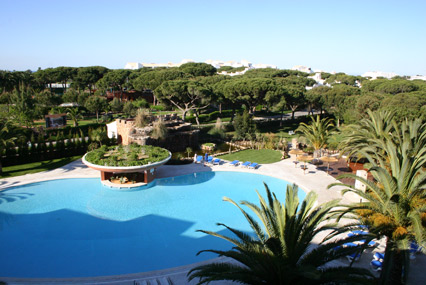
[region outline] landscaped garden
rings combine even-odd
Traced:
[[[147,145],[142,146],[134,144],[124,146],[122,145],[108,147],[104,146],[89,152],[84,156],[87,162],[97,165],[115,167],[140,166],[154,163],[165,160],[170,154],[168,150],[158,147]]]
[[[374,264],[380,271],[379,284],[404,284],[408,278],[412,243],[424,248],[426,244],[425,175],[425,101],[426,82],[412,81],[403,78],[370,80],[343,74],[321,74],[330,86],[321,86],[306,90],[316,82],[307,74],[288,70],[250,70],[243,75],[233,78],[217,75],[217,70],[204,64],[189,63],[177,68],[132,71],[127,70],[111,70],[101,67],[63,68],[43,70],[35,72],[0,72],[0,161],[5,164],[3,177],[46,170],[61,166],[89,150],[85,160],[97,165],[117,167],[142,166],[165,160],[170,154],[167,150],[151,146],[115,146],[116,141],[107,137],[105,125],[112,117],[134,118],[140,109],[180,114],[182,120],[192,122],[199,131],[199,143],[210,150],[227,142],[246,150],[219,156],[223,159],[255,162],[261,164],[278,162],[289,148],[292,139],[297,139],[297,147],[318,157],[336,150],[350,159],[361,158],[368,162],[369,179],[360,178],[350,173],[341,177],[355,179],[365,185],[366,190],[362,191],[346,184],[343,193],[351,191],[362,198],[362,202],[340,206],[339,211],[346,211],[356,218],[350,228],[333,224],[333,229],[341,235],[354,230],[363,231],[370,240],[386,238],[383,258]],[[266,229],[262,229],[250,219],[257,239],[235,231],[239,240],[233,240],[238,252],[212,252],[233,257],[245,265],[240,281],[256,279],[261,283],[279,283],[283,278],[311,282],[310,277],[336,277],[326,282],[341,282],[337,275],[325,275],[322,266],[336,257],[343,257],[347,254],[362,253],[360,245],[345,246],[345,241],[327,246],[328,239],[321,242],[317,251],[307,251],[319,225],[308,220],[304,222],[299,218],[313,212],[322,214],[316,221],[327,221],[335,217],[334,203],[305,208],[296,198],[294,189],[289,188],[286,203],[280,203],[268,193],[268,204],[261,200],[262,208],[251,207],[260,218],[271,218]],[[46,129],[40,126],[45,115],[66,112],[73,126]],[[191,277],[235,280],[235,271],[214,272],[215,268],[194,268]],[[369,272],[363,270],[354,272],[352,266],[344,266],[337,271],[355,275],[362,282],[371,283],[376,281]],[[124,90],[124,85],[148,99],[121,100],[117,94],[133,96]],[[48,85],[57,82],[72,82],[71,88],[57,94]],[[293,117],[296,110],[320,110],[321,115],[317,117]],[[132,178],[124,175],[114,175],[112,180],[123,184],[132,182]],[[256,114],[273,116],[274,121],[255,121]],[[58,104],[77,102],[80,107],[59,109]],[[200,149],[187,148],[185,156],[190,157]],[[285,120],[276,116],[286,113],[293,118]],[[291,249],[303,249],[290,257]],[[308,197],[309,205],[313,205],[315,197]],[[351,241],[361,242],[360,237],[354,237]],[[225,264],[222,269],[236,269]],[[256,270],[261,263],[263,271]],[[204,231],[217,237],[221,235]],[[244,263],[249,258],[254,263]],[[294,229],[295,224],[301,231]]]

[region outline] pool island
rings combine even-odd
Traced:
[[[133,144],[125,146],[103,146],[85,154],[82,159],[83,163],[90,168],[100,171],[101,181],[104,185],[111,187],[126,188],[138,187],[152,182],[155,178],[156,168],[166,163],[171,157],[171,153],[166,149],[158,147],[146,145],[142,146]]]

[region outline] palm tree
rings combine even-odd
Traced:
[[[426,162],[426,125],[418,121],[405,121],[399,126],[393,121],[391,133],[387,127],[385,132],[377,128],[377,133],[371,135],[365,142],[361,142],[363,146],[357,150],[362,156],[366,157],[373,166],[369,170],[373,177],[373,181],[361,178],[353,174],[348,174],[340,176],[355,179],[366,185],[366,191],[359,190],[352,186],[339,183],[330,185],[329,187],[336,185],[347,186],[343,193],[351,192],[359,195],[364,201],[347,206],[341,213],[345,214],[351,212],[359,216],[361,222],[369,226],[369,231],[379,238],[386,237],[386,243],[385,258],[380,279],[381,284],[403,284],[407,280],[409,264],[409,247],[413,240],[424,247],[426,243],[426,173],[423,168]],[[374,149],[380,150],[374,155]],[[388,126],[388,123],[381,126]]]
[[[310,145],[314,148],[314,158],[318,158],[320,155],[320,150],[327,146],[327,141],[330,135],[330,131],[333,126],[333,124],[330,118],[326,118],[320,119],[319,115],[315,118],[311,116],[312,121],[310,125],[303,123],[300,124],[296,131],[302,133],[307,140]]]
[[[2,171],[2,166],[1,159],[3,155],[4,151],[7,147],[9,145],[13,145],[15,140],[16,140],[16,137],[12,137],[10,133],[10,129],[11,125],[10,125],[9,121],[3,119],[1,120],[0,121],[0,176],[3,172]]]
[[[213,250],[206,250],[199,252],[211,252],[231,259],[235,262],[212,263],[193,268],[188,274],[189,281],[200,277],[198,285],[220,280],[229,280],[247,284],[321,284],[340,283],[363,284],[372,282],[372,277],[368,270],[350,267],[333,267],[328,263],[358,249],[338,247],[350,239],[336,240],[332,241],[326,237],[318,246],[313,246],[312,241],[317,235],[334,228],[335,224],[325,223],[334,216],[329,212],[338,204],[336,200],[315,207],[316,194],[312,192],[308,193],[304,201],[300,205],[297,185],[287,186],[286,199],[284,206],[270,191],[265,183],[267,201],[258,193],[260,206],[246,201],[241,202],[241,205],[247,206],[260,220],[263,227],[234,201],[228,198],[223,199],[238,207],[249,223],[255,234],[254,236],[229,227],[224,224],[220,224],[232,232],[237,238],[228,237],[214,232],[201,230],[201,232],[224,239],[232,243],[234,247],[229,251]]]
[[[80,112],[79,108],[68,108],[67,111],[67,115],[70,116],[71,120],[73,120],[74,126],[75,127],[79,126],[78,125],[78,120],[83,118]]]
[[[386,155],[381,147],[383,141],[390,138],[389,135],[393,133],[397,127],[394,120],[394,114],[388,111],[382,111],[372,112],[371,110],[367,110],[368,118],[361,120],[359,124],[353,124],[348,126],[343,129],[344,138],[339,145],[340,152],[348,155],[349,158],[352,155],[356,155],[360,156],[361,152],[368,155],[369,157],[374,156],[380,156],[385,159]]]

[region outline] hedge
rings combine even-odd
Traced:
[[[7,148],[2,158],[2,162],[3,166],[9,166],[35,162],[79,155],[84,155],[87,151],[87,147],[90,141],[86,141],[82,139],[83,140],[76,140],[58,141],[54,144],[50,142],[48,145],[44,142],[28,145],[24,145],[14,148]]]
[[[199,122],[201,123],[205,123],[210,122],[217,119],[218,118],[231,117],[232,115],[233,110],[223,110],[221,114],[219,111],[215,111],[211,113],[207,114],[203,114],[199,115]],[[192,115],[193,116],[188,116],[186,117],[186,121],[192,123],[196,123],[196,117]]]

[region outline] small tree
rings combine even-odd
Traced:
[[[256,127],[252,118],[248,112],[246,111],[245,110],[242,116],[238,114],[235,118],[234,122],[234,126],[236,139],[251,139],[255,137],[256,129]]]
[[[118,113],[122,112],[123,110],[123,104],[118,98],[114,98],[109,104],[111,108],[112,111]]]
[[[189,158],[190,157],[190,153],[193,151],[191,147],[187,147],[186,149],[187,157]]]
[[[325,118],[321,120],[319,115],[317,115],[316,119],[312,116],[310,125],[303,123],[300,124],[296,131],[302,133],[307,140],[310,145],[314,148],[314,158],[318,158],[320,155],[320,150],[325,147],[326,147],[328,138],[330,137],[330,130],[333,126],[331,119]]]
[[[107,133],[106,131],[103,127],[99,127],[99,128],[89,131],[89,136],[91,141],[94,142],[99,143],[102,147],[102,144],[106,142],[108,139]]]
[[[107,104],[106,100],[104,97],[98,96],[92,96],[88,98],[85,103],[85,107],[91,112],[96,113],[96,119],[98,123],[99,121],[99,112],[100,112],[106,108]]]
[[[67,111],[67,115],[71,118],[69,119],[73,120],[74,127],[78,127],[78,120],[83,118],[80,112],[79,108],[68,108]]]
[[[129,117],[133,116],[136,110],[135,106],[131,103],[133,102],[127,101],[124,105],[123,107],[123,111],[125,115],[125,116]]]

